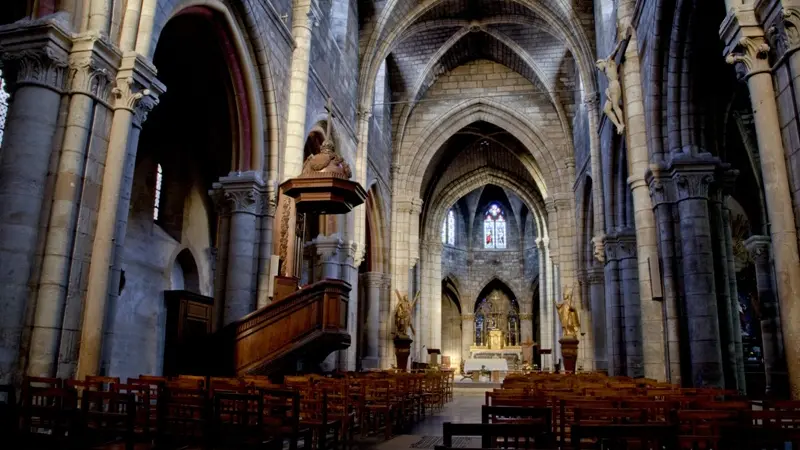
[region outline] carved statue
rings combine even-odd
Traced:
[[[408,337],[407,329],[411,327],[412,334],[415,334],[415,330],[412,323],[412,312],[415,305],[419,299],[420,293],[418,292],[415,297],[413,303],[409,302],[407,295],[401,295],[399,291],[396,290],[396,294],[398,298],[398,303],[395,315],[395,320],[396,332],[398,336]]]
[[[328,112],[327,126],[325,139],[321,145],[319,153],[308,156],[303,165],[301,176],[333,176],[339,178],[351,179],[352,173],[351,169],[348,163],[336,152],[332,137],[333,110],[331,98],[329,99],[326,108]]]
[[[573,295],[572,290],[564,293],[563,300],[560,304],[556,302],[556,306],[564,337],[572,338],[576,338],[580,330],[580,321],[577,311],[573,306]]]
[[[597,68],[604,73],[608,81],[608,86],[605,91],[606,101],[603,107],[603,111],[617,128],[617,133],[620,135],[624,134],[625,127],[624,118],[620,105],[622,90],[618,72],[619,68],[616,62],[616,56],[619,51],[624,40],[630,36],[630,26],[623,26],[624,34],[610,55],[605,59],[601,59],[596,62]]]

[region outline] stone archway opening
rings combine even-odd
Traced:
[[[150,367],[153,373],[160,373],[167,316],[162,294],[178,283],[186,290],[226,302],[226,308],[215,305],[216,323],[220,325],[229,308],[240,316],[252,310],[254,305],[231,302],[226,291],[236,288],[225,283],[230,257],[229,246],[235,206],[232,195],[221,195],[219,182],[250,169],[251,130],[243,77],[236,54],[232,49],[233,36],[220,13],[201,7],[193,7],[184,10],[171,19],[160,33],[153,59],[159,79],[168,88],[145,122],[133,129],[140,134],[133,167],[126,237],[123,250],[126,283],[113,318],[113,348],[123,349],[135,345],[144,349],[132,356],[112,357],[112,372],[127,373],[134,368]],[[143,342],[126,342],[141,329],[153,329]],[[185,250],[172,259],[182,246]]]

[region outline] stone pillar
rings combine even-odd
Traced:
[[[760,309],[760,320],[766,382],[766,395],[780,397],[786,394],[788,385],[785,363],[785,359],[780,339],[780,320],[778,314],[778,306],[773,288],[774,284],[770,251],[771,247],[770,237],[756,235],[746,239],[745,244],[755,264],[756,278]]]
[[[359,281],[358,268],[364,260],[365,252],[365,248],[354,241],[349,241],[340,248],[345,260],[339,264],[340,278],[351,285],[351,292],[348,297],[347,328],[352,340],[353,344],[348,348],[339,352],[339,369],[345,371],[352,371],[356,370],[357,349],[355,344],[358,334],[358,303]]]
[[[738,308],[732,311],[732,307],[728,267],[728,253],[723,214],[722,186],[718,183],[713,183],[709,192],[709,212],[711,240],[713,244],[712,250],[714,265],[714,270],[717,292],[717,307],[719,320],[720,338],[720,343],[723,361],[723,374],[726,388],[734,390],[744,389],[743,385],[739,384],[736,360],[736,348],[734,336],[734,330],[739,328]]]
[[[738,171],[728,170],[719,175],[723,184],[722,211],[722,220],[726,254],[728,279],[728,287],[732,324],[736,369],[736,378],[739,389],[742,393],[746,393],[746,385],[742,336],[738,313],[739,309],[739,299],[733,245],[731,210],[728,205],[728,200],[734,190],[734,181],[738,175]]]
[[[620,281],[620,259],[619,244],[616,234],[608,233],[604,239],[604,246],[606,253],[604,271],[605,278],[606,332],[607,357],[610,365],[609,374],[613,376],[622,376],[627,375],[627,362],[625,354],[625,341],[624,337],[625,327],[623,315],[623,296]]]
[[[384,283],[384,274],[376,272],[367,272],[360,278],[364,285],[365,301],[366,315],[365,313],[366,343],[362,363],[362,367],[366,369],[379,369],[379,348],[380,304],[382,296],[382,287]]]
[[[267,192],[266,198],[262,205],[261,232],[259,254],[259,276],[258,287],[257,308],[261,308],[270,304],[271,300],[269,294],[274,283],[274,278],[271,274],[272,270],[273,241],[275,216],[277,205],[277,199],[276,194],[270,185]]]
[[[549,239],[545,237],[543,238],[537,238],[536,242],[539,250],[539,266],[540,276],[539,280],[540,296],[540,302],[539,309],[540,319],[539,342],[542,349],[549,349],[554,353],[553,328],[553,312],[551,284],[552,275],[549,253]],[[541,369],[545,371],[553,368],[552,354],[542,356],[542,365]]]
[[[87,158],[91,134],[96,123],[95,112],[101,106],[96,104],[96,100],[105,102],[109,100],[113,77],[120,57],[112,47],[97,36],[91,34],[76,37],[69,59],[69,107],[56,175],[55,189],[46,236],[32,335],[28,373],[37,376],[54,376],[68,287],[79,216],[79,204],[84,193]],[[89,358],[100,358],[99,352]]]
[[[119,277],[119,264],[124,243],[139,133],[141,126],[150,110],[158,104],[158,96],[166,90],[156,79],[155,67],[132,52],[123,58],[114,91],[115,103],[105,167],[90,268],[88,278],[86,298],[84,302],[84,318],[82,324],[79,357],[76,377],[81,378],[99,373],[107,312],[109,306],[118,295]],[[31,364],[28,374],[35,375],[35,366]],[[58,351],[55,342],[52,350]]]
[[[462,355],[461,360],[464,361],[470,359],[471,355],[470,348],[474,343],[475,330],[474,325],[475,317],[473,313],[465,313],[461,315],[462,325]]]
[[[44,189],[58,121],[59,107],[67,73],[68,54],[71,46],[69,33],[55,20],[14,23],[0,28],[0,43],[3,48],[2,58],[6,77],[10,84],[13,99],[8,112],[0,162],[0,286],[0,383],[11,383],[17,371],[18,355],[28,295],[28,284],[37,245],[40,217],[45,194]]]
[[[216,195],[226,212],[230,216],[226,284],[223,312],[223,326],[231,323],[254,311],[255,306],[253,274],[254,270],[258,212],[260,211],[264,185],[259,172],[243,172],[241,173],[232,173],[213,185],[212,195]]]
[[[797,298],[800,293],[800,259],[798,255],[797,234],[790,193],[788,175],[772,76],[768,59],[769,47],[751,9],[741,6],[733,9],[721,28],[721,34],[727,45],[726,51],[731,51],[726,60],[745,72],[753,109],[771,239],[773,243],[773,254],[777,291],[780,303],[781,322],[787,325],[783,331],[785,349],[792,399],[800,398],[800,328],[793,325],[800,323],[800,303]]]
[[[333,279],[341,279],[340,262],[341,256],[339,251],[344,242],[336,235],[330,236],[319,236],[313,240],[317,255],[320,257],[318,261],[321,267],[320,273],[322,279],[328,278]],[[354,296],[358,291],[353,289]],[[320,281],[315,279],[313,281]]]
[[[677,264],[675,229],[676,225],[674,200],[675,196],[672,180],[656,167],[648,176],[651,198],[657,223],[659,252],[661,260],[665,328],[666,340],[667,381],[681,386],[682,377],[681,356],[681,324],[678,288],[682,274]]]
[[[606,335],[606,315],[604,275],[604,269],[600,264],[595,264],[587,270],[587,279],[589,287],[589,304],[591,305],[592,327],[592,331],[594,347],[594,367],[596,371],[608,373],[608,363]]]
[[[626,362],[627,375],[635,378],[645,376],[644,367],[644,359],[642,337],[642,323],[641,286],[638,278],[640,274],[637,253],[637,245],[636,236],[633,230],[624,230],[616,234],[617,246],[617,256],[619,260],[619,272],[622,297],[622,322],[624,326],[623,336]]]
[[[680,221],[680,230],[682,253],[682,262],[688,335],[687,334],[692,373],[692,385],[697,387],[708,386],[724,387],[723,366],[717,305],[717,294],[715,284],[713,245],[710,229],[709,214],[709,188],[714,179],[715,162],[689,161],[673,160],[670,172],[676,192],[676,200]]]

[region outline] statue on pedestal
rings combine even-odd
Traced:
[[[412,312],[415,305],[419,299],[420,293],[418,292],[415,297],[413,303],[409,302],[407,295],[401,295],[399,291],[396,290],[396,294],[398,298],[398,303],[395,315],[396,336],[408,337],[407,331],[410,327],[413,335],[415,332],[412,322]]]
[[[580,320],[577,311],[573,306],[573,295],[572,290],[564,293],[562,303],[556,303],[556,307],[562,328],[564,338],[573,338],[577,339],[580,329]]]
[[[617,54],[625,40],[630,36],[631,30],[630,25],[623,26],[623,34],[620,40],[607,58],[598,60],[596,66],[606,77],[608,81],[608,86],[605,91],[606,100],[603,107],[603,111],[609,119],[616,127],[617,133],[620,135],[624,134],[625,126],[625,119],[620,104],[622,97],[622,88],[619,79],[619,67],[616,61]]]

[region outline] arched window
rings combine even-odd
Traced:
[[[2,77],[2,70],[0,70],[0,145],[2,145],[3,138],[4,134],[4,129],[6,121],[8,110],[8,100],[10,95],[7,91],[6,83]]]
[[[491,249],[506,249],[506,223],[502,209],[496,204],[492,204],[487,211],[484,222],[484,248]]]
[[[446,219],[442,222],[441,238],[443,244],[455,245],[455,219],[454,210],[449,210]]]
[[[157,166],[156,180],[155,193],[154,203],[153,216],[154,221],[157,221],[159,218],[159,211],[161,196],[162,182],[163,176],[162,167],[159,163]]]

